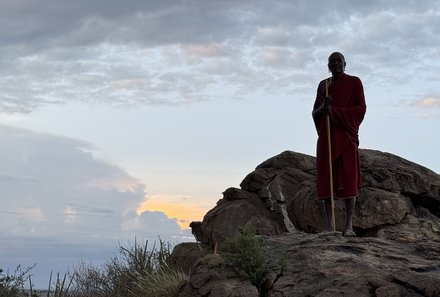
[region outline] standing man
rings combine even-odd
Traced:
[[[344,236],[356,236],[353,230],[352,222],[356,198],[359,194],[361,183],[360,160],[358,148],[359,143],[358,134],[359,127],[365,115],[366,107],[362,83],[359,78],[344,73],[346,64],[343,54],[335,51],[328,57],[328,69],[332,73],[331,77],[320,82],[317,90],[317,94],[312,113],[313,118],[318,135],[317,146],[317,198],[324,200],[327,220],[327,230],[332,230],[332,220],[331,216],[332,210],[330,183],[329,149],[331,153],[332,174],[334,199],[344,199],[346,212],[346,221],[343,233]],[[330,142],[331,148],[329,148],[327,124],[330,123]]]

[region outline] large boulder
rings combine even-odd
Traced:
[[[206,214],[202,222],[192,222],[193,233],[199,241],[212,246],[237,233],[240,227],[250,227],[259,234],[269,236],[292,232],[298,230],[310,233],[316,233],[324,230],[324,204],[316,199],[316,187],[315,182],[316,170],[315,157],[290,151],[286,151],[259,164],[254,171],[248,174],[240,184],[240,189],[234,188],[227,189],[215,207]],[[428,239],[439,238],[440,232],[440,176],[431,170],[392,154],[372,150],[360,149],[363,186],[356,204],[353,226],[359,235],[404,240]],[[340,201],[336,201],[335,210],[337,230],[341,230],[345,220],[344,204]],[[418,228],[419,232],[415,236],[409,233]]]
[[[276,214],[266,207],[263,200],[257,194],[234,188],[229,188],[223,194],[224,198],[217,203],[217,206],[210,210],[205,216],[203,222],[192,222],[190,225],[193,233],[199,241],[212,247],[217,243],[224,241],[228,237],[238,234],[238,227],[250,227],[255,230],[259,234],[267,235],[280,234],[285,230],[282,225],[277,222],[278,220]]]

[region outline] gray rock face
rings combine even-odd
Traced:
[[[288,264],[287,269],[278,275],[271,287],[267,289],[266,296],[273,297],[296,296],[428,296],[440,296],[440,242],[428,240],[412,243],[406,243],[370,237],[346,238],[337,233],[306,234],[299,232],[295,234],[269,237],[267,241],[272,251],[273,262],[284,256]]]
[[[263,291],[259,292],[249,283],[239,279],[223,260],[216,255],[211,255],[200,260],[192,267],[190,280],[182,289],[178,297],[195,296],[267,296],[272,297],[305,296],[440,296],[440,175],[426,168],[391,154],[370,150],[361,150],[361,168],[363,176],[363,187],[357,200],[353,224],[358,238],[344,238],[340,232],[329,233],[321,232],[324,227],[324,208],[322,202],[315,199],[315,158],[307,155],[286,151],[262,163],[241,182],[240,189],[234,188],[227,189],[215,207],[206,214],[202,222],[191,223],[193,232],[199,241],[211,247],[229,237],[237,234],[240,227],[250,227],[263,237],[270,250],[271,264],[283,259],[288,263],[284,271],[271,271]],[[336,200],[336,223],[338,230],[342,229],[345,218],[344,204]]]
[[[193,234],[199,234],[198,241],[213,247],[215,243],[219,243],[223,241],[229,236],[233,236],[237,234],[240,227],[249,226],[258,232],[258,234],[270,235],[283,233],[286,230],[277,221],[279,220],[274,212],[266,207],[263,200],[256,194],[239,189],[230,188],[223,192],[224,198],[218,202],[216,206],[206,214],[203,222],[199,223],[194,222],[190,225],[193,229]]]
[[[233,271],[220,256],[211,254],[201,259],[193,268],[190,280],[182,289],[177,297],[258,297],[259,295],[257,288],[253,286],[250,282],[239,280]]]
[[[178,267],[185,272],[188,273],[190,272],[196,261],[210,253],[211,251],[208,246],[202,244],[190,242],[185,242],[179,244],[174,247],[171,255],[169,260],[172,267]]]

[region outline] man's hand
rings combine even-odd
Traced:
[[[330,114],[331,110],[330,111],[330,107],[332,100],[332,98],[327,96],[323,98],[323,102],[320,108],[321,113],[326,114],[324,115]]]

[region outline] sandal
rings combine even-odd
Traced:
[[[342,235],[348,237],[356,237],[356,233],[352,230],[350,229],[348,229],[344,231]]]

